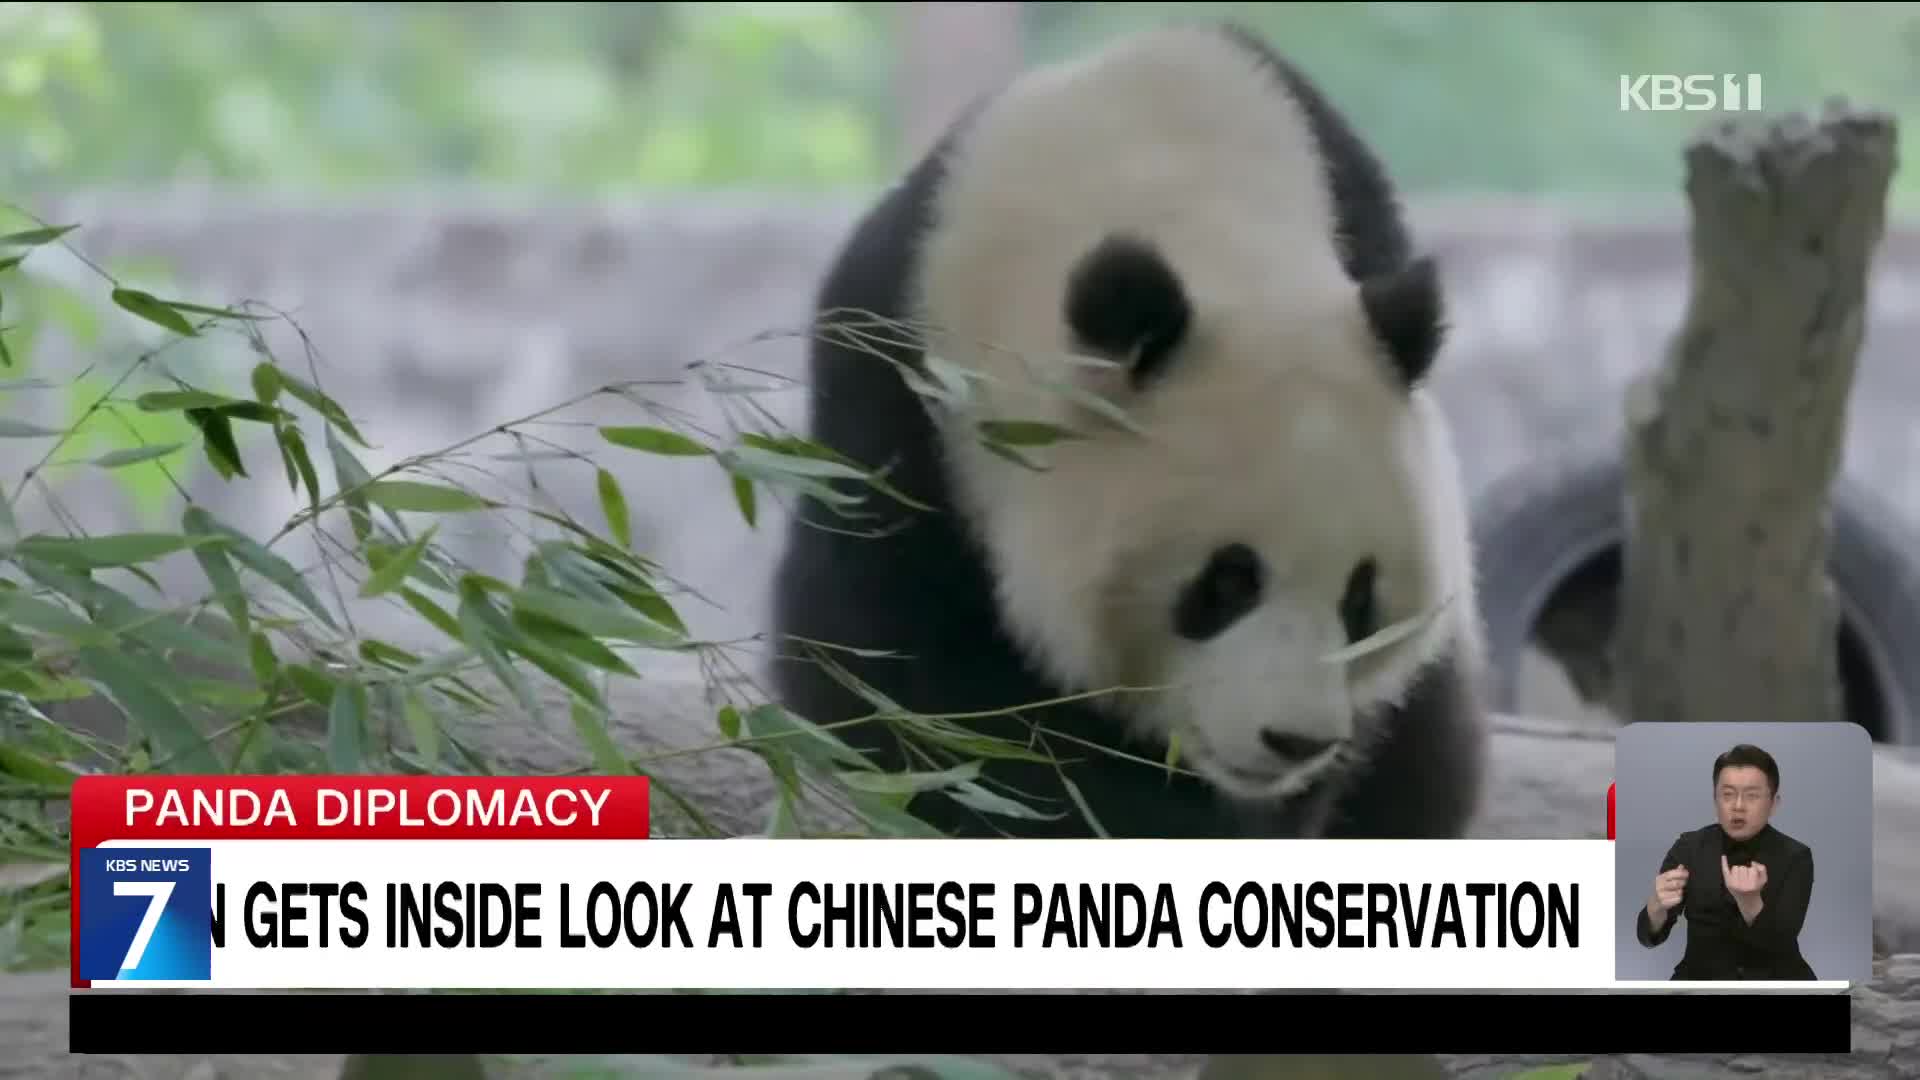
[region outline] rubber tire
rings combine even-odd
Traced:
[[[1618,453],[1605,448],[1582,447],[1547,455],[1500,478],[1475,499],[1472,513],[1476,568],[1487,635],[1490,705],[1501,712],[1516,711],[1520,665],[1536,624],[1555,591],[1584,563],[1620,545],[1624,534],[1623,469]],[[1920,744],[1920,532],[1875,492],[1843,474],[1835,483],[1828,567],[1844,621],[1860,645],[1882,706],[1881,742]]]

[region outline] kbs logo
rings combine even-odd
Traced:
[[[85,848],[80,853],[80,883],[75,899],[79,925],[79,977],[88,980],[211,980],[212,929],[210,851],[205,848]]]
[[[1631,76],[1622,74],[1619,78],[1619,110],[1624,111],[1758,111],[1762,109],[1762,80],[1760,74],[1734,75],[1649,75]]]

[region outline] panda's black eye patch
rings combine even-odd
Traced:
[[[1117,233],[1106,238],[1078,262],[1067,283],[1064,318],[1081,346],[1106,359],[1129,364],[1129,380],[1136,389],[1144,386],[1162,369],[1187,332],[1192,311],[1180,280],[1161,253],[1143,239]]]
[[[1360,561],[1349,574],[1339,605],[1339,612],[1349,645],[1355,643],[1378,631],[1376,589],[1377,563],[1370,557]]]
[[[1258,554],[1244,544],[1230,543],[1215,550],[1198,576],[1191,580],[1181,592],[1173,614],[1175,633],[1189,641],[1202,642],[1215,638],[1258,606],[1263,590],[1265,571]]]

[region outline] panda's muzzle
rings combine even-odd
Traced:
[[[1341,756],[1344,740],[1341,726],[1330,721],[1317,725],[1302,723],[1297,728],[1275,727],[1241,732],[1224,744],[1213,746],[1200,725],[1189,726],[1188,735],[1196,761],[1219,782],[1247,797],[1273,797],[1311,788]],[[1228,542],[1213,550],[1200,572],[1182,586],[1172,608],[1172,628],[1180,638],[1198,644],[1213,642],[1258,611],[1267,598],[1269,571],[1258,553],[1246,543]],[[1234,696],[1224,704],[1228,714],[1242,714],[1260,707],[1264,680],[1282,676],[1262,670],[1249,681],[1246,665],[1259,665],[1264,651],[1285,646],[1285,641],[1254,636],[1228,650],[1200,657],[1191,677],[1201,683],[1225,685]],[[1305,631],[1285,622],[1293,614],[1282,611],[1275,616],[1282,621],[1261,633],[1291,640]],[[1183,707],[1204,711],[1219,707],[1208,692]]]
[[[1333,777],[1335,764],[1340,760],[1341,740],[1306,739],[1272,731],[1263,731],[1260,736],[1263,743],[1285,762],[1277,769],[1250,769],[1212,758],[1203,769],[1214,781],[1241,797],[1260,799],[1287,799],[1307,793]],[[1276,740],[1287,749],[1283,752],[1272,744]]]

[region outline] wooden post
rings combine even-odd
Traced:
[[[1842,456],[1847,409],[1865,317],[1870,266],[1882,235],[1886,198],[1896,162],[1896,125],[1889,115],[1835,101],[1815,120],[1803,114],[1716,124],[1686,149],[1693,271],[1687,316],[1662,365],[1632,386],[1626,402],[1626,531],[1620,622],[1615,638],[1617,712],[1621,721],[1821,721],[1841,719],[1836,652],[1837,613],[1826,577],[1829,493]]]

